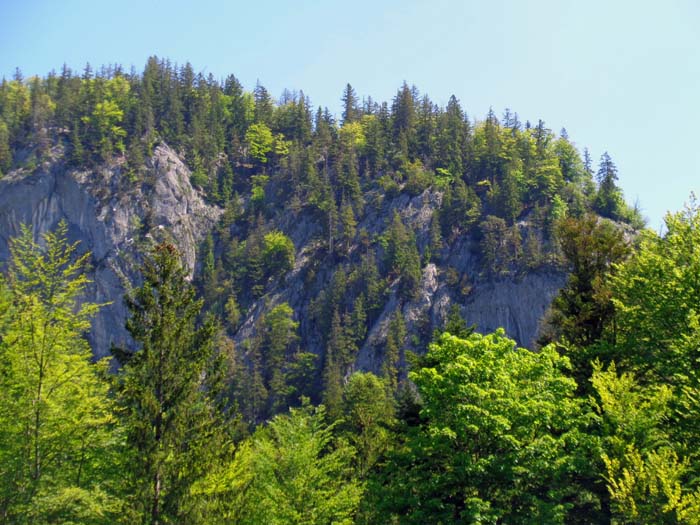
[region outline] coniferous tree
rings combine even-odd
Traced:
[[[271,125],[273,116],[274,106],[272,100],[272,98],[266,88],[258,82],[254,90],[254,98],[255,102],[254,117],[255,122],[260,124]]]
[[[620,189],[616,186],[617,177],[617,168],[609,155],[606,151],[601,157],[599,168],[596,177],[599,185],[595,201],[596,210],[604,216],[613,219],[618,219],[623,206],[624,206]]]
[[[325,355],[325,360],[323,374],[323,395],[322,400],[328,411],[328,414],[331,419],[337,419],[341,415],[343,371],[346,351],[346,339],[338,310],[336,309],[333,314]]]
[[[0,177],[9,170],[12,162],[12,152],[9,143],[9,132],[6,124],[0,117]]]
[[[399,388],[399,364],[406,337],[406,328],[404,320],[400,310],[397,310],[390,320],[388,327],[388,331],[386,340],[384,357],[381,370],[387,391],[389,397],[396,396]]]
[[[348,83],[346,86],[341,100],[343,104],[342,119],[343,124],[349,123],[357,120],[360,116],[360,110],[358,104],[358,98],[352,86]]]
[[[268,386],[269,398],[269,413],[273,414],[279,412],[286,407],[286,403],[289,392],[285,368],[291,356],[292,346],[298,338],[296,332],[299,323],[293,320],[293,310],[286,302],[273,308],[265,317],[264,327],[265,331],[263,356],[265,363],[265,379]]]
[[[122,408],[122,418],[129,447],[134,457],[129,464],[129,478],[134,507],[144,523],[156,524],[178,522],[198,522],[196,504],[190,497],[190,488],[206,472],[211,456],[217,452],[210,447],[219,440],[220,423],[213,399],[218,393],[212,391],[208,380],[216,358],[213,343],[216,327],[210,319],[198,328],[196,324],[203,302],[195,300],[195,291],[188,281],[177,250],[171,244],[159,244],[143,265],[144,284],[126,299],[131,315],[127,322],[127,328],[140,348],[133,356],[120,352],[125,363],[119,382],[118,400]]]

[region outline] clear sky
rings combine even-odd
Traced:
[[[191,62],[196,71],[210,72],[220,79],[232,72],[250,90],[258,79],[277,97],[284,88],[303,90],[315,105],[327,106],[338,114],[343,86],[349,81],[360,95],[389,101],[404,80],[442,105],[454,93],[471,116],[483,119],[490,106],[500,115],[507,106],[518,112],[523,121],[543,119],[553,131],[565,127],[581,151],[586,145],[596,160],[607,149],[619,168],[620,183],[629,202],[638,202],[653,229],[658,229],[666,211],[680,210],[692,190],[700,195],[700,3],[696,0],[439,0],[271,1],[199,1],[0,0],[0,75],[10,77],[18,66],[26,76],[59,70],[63,63],[81,71],[86,61],[95,66],[117,62],[141,71],[148,56],[155,54],[178,63]]]

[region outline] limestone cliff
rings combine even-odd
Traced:
[[[461,235],[451,243],[446,243],[439,258],[440,264],[431,263],[424,265],[417,298],[407,301],[399,299],[397,282],[390,283],[381,313],[368,329],[367,337],[359,349],[355,368],[376,371],[380,371],[389,320],[396,310],[400,309],[408,330],[407,347],[420,351],[424,339],[416,343],[420,336],[443,324],[452,304],[457,304],[468,323],[476,325],[478,331],[489,332],[501,327],[520,344],[532,348],[537,335],[540,321],[553,298],[566,281],[566,273],[558,266],[544,265],[537,269],[493,275],[485,269],[475,234]],[[236,334],[236,342],[240,345],[254,335],[256,323],[262,314],[285,301],[292,307],[300,324],[300,335],[304,349],[320,355],[324,353],[324,334],[320,334],[312,314],[314,299],[327,287],[334,269],[342,262],[327,254],[319,238],[320,226],[302,212],[278,217],[276,224],[292,238],[297,249],[295,267],[283,280],[270,284],[265,295],[252,305]],[[404,222],[415,234],[420,253],[424,254],[429,242],[431,218],[439,207],[442,195],[439,191],[427,190],[414,198],[404,194],[385,200],[382,206],[370,210],[356,227],[366,230],[371,237],[383,232],[394,211],[398,211]],[[455,274],[470,282],[468,291],[453,282]],[[310,273],[320,276],[312,284],[303,278]],[[360,247],[352,246],[348,258]],[[526,223],[522,223],[523,230],[531,227]]]
[[[139,181],[135,183],[119,161],[91,170],[68,169],[57,152],[54,162],[47,162],[33,171],[17,170],[0,180],[0,261],[8,259],[8,240],[18,234],[21,223],[30,224],[37,237],[64,219],[68,224],[70,238],[92,253],[92,284],[85,299],[107,304],[95,319],[89,338],[97,356],[107,355],[111,344],[129,345],[124,323],[127,314],[123,299],[128,286],[138,282],[138,263],[144,250],[154,240],[169,239],[178,246],[191,273],[197,269],[197,251],[202,239],[213,230],[223,212],[220,208],[206,203],[190,182],[190,170],[173,150],[163,144],[156,147]],[[409,301],[399,300],[396,282],[389,282],[381,311],[371,325],[357,356],[356,368],[379,371],[389,318],[400,308],[409,332],[408,345],[418,349],[418,335],[442,324],[451,304],[458,304],[468,323],[475,324],[480,331],[490,331],[501,326],[522,345],[531,345],[536,335],[539,321],[557,291],[566,281],[563,271],[548,266],[535,271],[513,272],[495,276],[485,272],[474,235],[468,234],[454,239],[443,248],[438,264],[432,262],[423,266],[421,283],[416,298]],[[285,210],[268,220],[273,226],[285,232],[293,240],[296,250],[296,266],[283,278],[267,283],[264,295],[248,307],[235,335],[239,346],[254,334],[260,316],[277,304],[288,301],[300,323],[300,341],[304,349],[323,356],[324,344],[310,312],[314,300],[325,286],[339,261],[328,254],[322,240],[322,226],[309,212],[289,213]],[[370,206],[357,226],[376,238],[384,232],[389,218],[397,211],[406,225],[415,232],[418,249],[423,257],[429,243],[431,218],[443,199],[440,191],[428,190],[413,198],[405,193],[378,199],[379,205]],[[349,248],[348,258],[361,249],[358,244]],[[310,272],[317,276],[311,283],[308,278]],[[455,284],[455,275],[462,278],[461,284]]]
[[[21,223],[30,225],[38,240],[41,233],[54,228],[62,219],[68,223],[70,240],[80,242],[80,251],[91,251],[91,283],[86,299],[100,303],[108,303],[95,318],[89,337],[96,356],[107,355],[111,344],[128,345],[128,336],[124,327],[126,312],[123,297],[128,286],[138,280],[137,265],[141,251],[152,239],[169,238],[178,246],[190,271],[195,269],[197,244],[215,224],[222,210],[206,204],[190,184],[190,172],[175,152],[165,145],[155,147],[152,157],[146,162],[146,172],[142,183],[134,183],[126,172],[123,164],[118,162],[88,171],[68,169],[61,159],[61,151],[54,152],[55,162],[47,162],[31,172],[17,170],[0,180],[0,262],[9,258],[8,240],[19,233]]]

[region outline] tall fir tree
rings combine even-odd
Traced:
[[[358,103],[358,98],[352,86],[348,83],[345,88],[341,100],[343,104],[342,118],[343,124],[352,122],[359,119],[361,112]]]
[[[210,318],[198,327],[197,320],[203,302],[195,299],[195,291],[189,283],[177,250],[171,244],[159,244],[143,265],[143,285],[126,298],[131,315],[127,322],[127,328],[140,348],[135,354],[117,353],[125,363],[119,379],[118,396],[126,436],[133,458],[129,464],[128,481],[133,498],[133,505],[142,522],[151,524],[199,522],[196,504],[190,497],[190,488],[207,471],[211,455],[217,452],[213,445],[224,448],[220,420],[215,407],[215,393],[210,382],[216,357],[213,345],[217,327]]]

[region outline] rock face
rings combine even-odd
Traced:
[[[566,272],[550,266],[533,271],[523,271],[497,276],[485,272],[478,248],[478,242],[473,236],[462,235],[452,243],[447,243],[439,256],[439,263],[425,264],[417,298],[407,302],[400,299],[398,292],[398,281],[391,283],[382,311],[369,328],[367,336],[358,353],[354,369],[381,371],[384,345],[390,319],[396,310],[400,308],[409,336],[406,346],[419,351],[424,347],[411,341],[427,327],[442,326],[453,303],[458,305],[467,323],[476,325],[477,331],[486,333],[501,327],[522,346],[533,348],[541,319],[557,292],[566,282]],[[297,249],[295,268],[281,281],[268,288],[268,292],[250,308],[235,338],[238,346],[254,334],[256,322],[264,312],[285,301],[293,308],[300,323],[300,336],[304,349],[322,356],[326,350],[311,315],[313,301],[327,284],[339,261],[329,256],[320,248],[318,224],[303,215],[295,216],[290,215],[278,221],[278,226],[292,238]],[[429,244],[431,219],[442,200],[441,192],[427,190],[414,198],[402,193],[367,213],[357,228],[366,230],[370,236],[381,235],[396,210],[406,225],[415,232],[418,249],[423,256]],[[305,283],[303,276],[310,273],[323,276],[321,286]],[[350,248],[349,258],[359,247]]]
[[[93,171],[75,171],[67,169],[62,162],[48,163],[30,174],[18,170],[0,180],[0,262],[9,258],[9,239],[19,234],[21,224],[30,225],[37,240],[64,219],[68,225],[70,241],[80,241],[79,250],[92,252],[91,285],[87,291],[85,300],[107,304],[95,318],[89,337],[96,356],[100,357],[108,354],[111,345],[130,346],[124,323],[127,314],[123,299],[127,287],[137,279],[136,266],[142,252],[153,239],[169,239],[180,249],[190,272],[194,271],[197,245],[219,218],[221,210],[206,204],[190,184],[190,171],[169,147],[162,145],[155,148],[153,155],[148,162],[143,184],[131,181],[120,164],[116,164]]]
[[[190,171],[169,147],[160,144],[155,150],[138,182],[133,181],[119,163],[88,171],[69,170],[59,159],[30,173],[16,171],[0,180],[0,263],[9,257],[8,240],[19,233],[21,223],[31,225],[36,239],[65,219],[71,241],[80,241],[80,250],[92,252],[91,284],[85,300],[107,304],[96,317],[89,338],[97,357],[107,355],[112,344],[129,347],[130,343],[124,324],[127,314],[123,298],[128,287],[138,283],[138,266],[142,253],[156,240],[169,240],[178,246],[192,275],[197,265],[197,247],[207,233],[213,230],[223,212],[220,208],[206,204],[190,183]],[[485,273],[475,238],[464,234],[444,247],[436,263],[425,264],[418,294],[412,301],[402,301],[398,294],[398,281],[390,283],[382,310],[369,328],[367,336],[357,355],[356,368],[380,371],[388,323],[395,310],[400,309],[409,334],[408,346],[420,350],[419,335],[443,323],[452,304],[457,304],[466,320],[484,333],[501,327],[522,345],[530,346],[536,337],[539,322],[552,299],[565,282],[566,273],[552,268],[516,273],[495,277]],[[285,276],[267,285],[265,295],[249,307],[234,339],[239,344],[254,335],[259,318],[277,304],[288,301],[300,323],[300,340],[304,349],[322,356],[325,350],[323,339],[310,312],[314,301],[342,260],[325,252],[322,227],[311,214],[282,213],[272,221],[293,240],[297,251],[295,267]],[[430,242],[430,226],[434,211],[440,207],[442,192],[428,190],[413,198],[402,192],[393,198],[369,194],[380,204],[371,206],[357,226],[373,237],[382,235],[395,210],[414,232],[420,253],[424,255]],[[346,260],[361,252],[361,246],[349,247]]]

